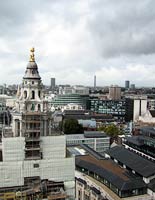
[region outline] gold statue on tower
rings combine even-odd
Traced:
[[[34,51],[35,51],[34,47],[30,49],[30,60],[28,61],[32,62],[35,62],[35,60]]]

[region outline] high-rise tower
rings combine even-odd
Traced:
[[[55,78],[51,78],[51,89],[54,89],[56,85],[55,84],[55,80],[56,82]]]
[[[96,89],[96,74],[94,77],[94,89]]]
[[[129,89],[130,87],[130,82],[131,81],[127,80],[125,82],[125,89]]]
[[[109,87],[109,99],[114,100],[120,100],[121,98],[121,87],[120,87],[116,85],[113,85]]]

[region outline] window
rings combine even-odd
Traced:
[[[27,96],[27,91],[24,91],[24,97],[26,100]]]
[[[32,99],[35,99],[35,91],[32,91]]]
[[[33,103],[31,106],[31,111],[34,111],[35,109],[35,105]]]
[[[38,92],[39,99],[41,95],[40,89]]]
[[[32,81],[32,84],[34,84],[34,81]]]
[[[40,104],[38,104],[38,111],[40,111]]]
[[[39,164],[37,163],[35,164],[33,164],[34,169],[35,168],[39,168]]]

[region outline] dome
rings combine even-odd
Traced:
[[[36,68],[34,69],[38,68],[38,67],[35,61],[31,62],[30,61],[27,65],[28,70],[29,69],[31,69]]]
[[[28,63],[27,66],[24,77],[22,78],[27,79],[38,79],[40,80],[41,78],[38,71],[38,67],[35,61],[34,50],[34,48],[31,48],[30,51],[30,58]]]

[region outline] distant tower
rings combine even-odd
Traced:
[[[130,85],[130,81],[128,80],[126,80],[125,83],[125,88],[128,89],[129,89]]]
[[[55,78],[51,78],[51,88],[53,89],[55,86]]]
[[[130,87],[133,91],[135,88],[135,84],[131,84],[131,87]]]
[[[96,89],[96,74],[94,77],[94,89]]]
[[[110,86],[109,91],[109,99],[114,100],[120,100],[121,98],[121,87],[120,87],[116,85],[112,86],[114,85]]]

